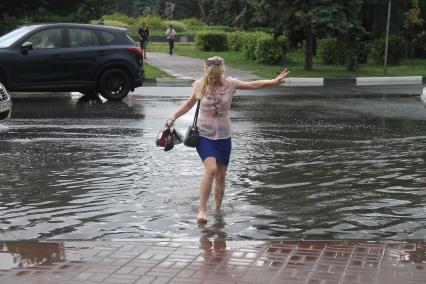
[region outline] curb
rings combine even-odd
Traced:
[[[407,76],[403,77],[366,77],[344,78],[287,78],[282,86],[297,87],[345,87],[368,86],[391,85],[419,85],[426,84],[426,76]],[[145,78],[144,83],[151,85],[152,84],[179,84],[190,85],[196,80],[190,79],[166,78]]]
[[[345,78],[290,78],[286,79],[285,86],[295,86],[293,87],[301,86],[306,87],[304,86],[343,87],[368,86],[387,85],[419,85],[426,84],[426,76],[407,76],[405,77],[367,77]]]
[[[187,79],[169,78],[145,78],[143,86],[147,86],[172,87],[191,87],[193,83],[196,80],[191,79]]]

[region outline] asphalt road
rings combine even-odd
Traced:
[[[378,85],[376,86],[352,86],[348,87],[340,86],[332,87],[328,86],[322,87],[287,87],[282,86],[253,91],[238,91],[238,94],[243,95],[276,95],[293,96],[338,98],[347,97],[362,97],[366,98],[371,97],[413,96],[419,96],[426,85]],[[138,88],[131,94],[135,95],[156,96],[186,96],[191,94],[191,82],[182,80],[165,80],[154,83],[148,83],[143,87]]]

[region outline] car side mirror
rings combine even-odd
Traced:
[[[34,44],[31,42],[26,42],[22,44],[20,48],[21,52],[25,54],[28,54],[26,53],[30,50],[34,50],[33,49]]]

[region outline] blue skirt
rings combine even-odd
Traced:
[[[228,166],[232,147],[232,143],[231,138],[215,140],[212,140],[204,137],[200,137],[200,142],[198,148],[197,146],[197,151],[202,161],[209,157],[213,157],[217,159],[222,165]]]

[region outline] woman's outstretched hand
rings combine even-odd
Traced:
[[[282,74],[280,74],[274,79],[273,80],[276,85],[277,85],[281,84],[285,82],[285,78],[287,77],[290,72],[286,69],[288,68],[284,69],[285,70],[280,73]]]

